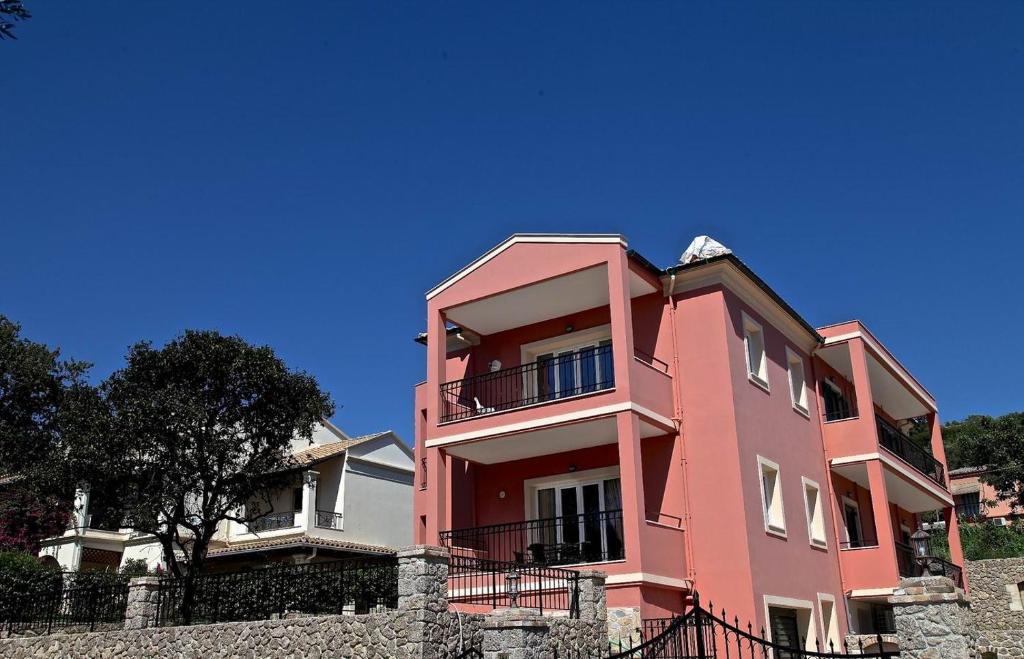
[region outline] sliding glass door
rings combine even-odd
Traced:
[[[616,560],[623,558],[621,507],[621,492],[618,478],[574,483],[538,489],[536,493],[537,500],[538,526],[531,552],[535,560],[542,560],[549,564],[562,564]]]

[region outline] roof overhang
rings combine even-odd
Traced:
[[[670,295],[688,292],[716,285],[723,285],[738,295],[760,315],[768,320],[797,345],[809,350],[823,342],[824,338],[779,295],[738,258],[730,253],[668,268],[663,276],[664,291]]]

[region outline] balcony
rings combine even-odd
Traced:
[[[251,533],[260,533],[277,530],[293,528],[297,526],[296,519],[297,511],[282,511],[265,515],[249,522],[248,527]]]
[[[505,412],[530,406],[612,390],[615,385],[611,342],[601,345],[550,356],[525,364],[463,379],[440,384],[441,409],[440,422],[445,423]]]
[[[322,529],[343,530],[343,514],[328,510],[316,510],[315,526]]]
[[[625,559],[622,510],[609,510],[598,512],[446,531],[440,533],[440,543],[455,555],[470,556],[495,561],[504,561],[527,565],[553,566],[608,562]]]
[[[927,556],[920,558],[916,557],[913,548],[897,541],[896,546],[897,561],[900,576],[904,578],[910,578],[923,576],[927,573],[933,576],[944,576],[952,580],[956,588],[963,588],[962,568],[941,558],[933,556]]]
[[[943,464],[897,429],[880,417],[876,416],[876,422],[879,444],[892,453],[939,485],[945,488],[945,472]]]

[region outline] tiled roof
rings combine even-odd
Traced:
[[[337,549],[364,553],[389,554],[394,553],[395,549],[389,547],[316,537],[303,534],[296,536],[290,536],[242,542],[210,550],[208,554],[211,557],[271,549],[286,548],[301,548],[305,547]]]
[[[977,474],[986,471],[986,467],[963,467],[955,469],[949,471],[949,476],[953,477],[958,476],[963,476]]]
[[[392,431],[388,430],[380,432],[364,435],[336,442],[314,446],[295,453],[290,457],[300,466],[309,466],[344,453],[347,449],[387,434]]]

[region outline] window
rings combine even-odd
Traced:
[[[802,479],[810,545],[823,548],[827,547],[824,518],[824,513],[821,501],[820,487],[817,483],[806,478]]]
[[[825,409],[825,421],[835,421],[855,417],[857,412],[847,399],[842,389],[829,378],[825,378],[822,382],[822,386],[821,390]]]
[[[761,482],[761,489],[766,532],[783,537],[786,537],[786,530],[779,465],[758,455],[758,463]]]
[[[544,477],[527,483],[527,518],[532,519],[527,534],[526,550],[531,561],[557,565],[611,561],[624,559],[624,530],[622,524],[622,494],[617,469],[600,469],[577,473],[572,477]]]
[[[1009,610],[1017,612],[1024,611],[1024,581],[1016,584],[1006,584],[1006,590],[1010,599]]]
[[[303,498],[303,488],[294,488],[293,491],[292,507],[293,511],[299,511],[303,508],[302,504]]]
[[[523,364],[537,363],[537,368],[524,372],[523,388],[526,399],[532,403],[541,402],[607,390],[614,387],[614,377],[612,344],[609,324],[521,346],[521,359]]]
[[[806,416],[809,415],[808,404],[808,398],[805,374],[804,361],[801,356],[787,347],[787,358],[791,399],[794,408]]]
[[[846,546],[849,548],[858,548],[866,546],[864,541],[860,515],[859,504],[851,498],[844,497],[843,502],[845,532],[846,536]]]
[[[954,499],[956,512],[959,517],[974,518],[983,516],[981,507],[980,492],[970,492],[954,495]]]
[[[834,597],[823,593],[818,593],[819,610],[823,634],[822,636],[824,649],[828,652],[837,652],[842,650],[842,645],[839,634],[840,633]]]
[[[742,315],[743,321],[745,350],[748,378],[753,382],[768,390],[767,363],[764,336],[761,325],[753,321],[744,311]]]

